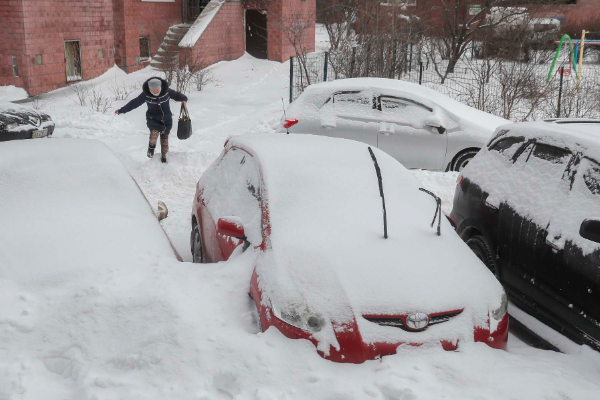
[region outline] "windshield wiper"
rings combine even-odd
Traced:
[[[384,239],[388,239],[387,230],[387,219],[386,212],[385,199],[383,189],[382,179],[381,172],[378,162],[371,148],[372,147],[367,147],[373,161],[376,172],[377,177],[379,186],[380,195],[382,199],[383,209],[384,234]]]
[[[438,219],[437,232],[438,237],[439,236],[441,235],[441,216],[442,212],[441,207],[441,199],[436,195],[432,192],[428,190],[423,188],[419,188],[419,190],[424,192],[432,196],[436,201],[436,208],[434,216],[432,222],[430,226],[433,227],[434,224],[437,216]]]

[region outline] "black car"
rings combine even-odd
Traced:
[[[499,128],[487,146],[478,153],[459,176],[451,216],[456,224],[458,233],[478,256],[500,279],[513,302],[578,343],[588,345],[600,352],[600,120],[580,120],[555,119],[544,121],[506,125]]]
[[[45,113],[11,103],[4,102],[0,102],[0,142],[5,141],[19,139],[28,139],[46,137],[51,137],[54,131],[55,125],[50,116]]]

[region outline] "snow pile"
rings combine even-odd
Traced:
[[[22,280],[17,277],[30,269],[26,262],[8,270],[4,257],[0,263],[0,399],[30,400],[47,399],[175,399],[179,400],[364,399],[398,400],[444,399],[595,400],[599,394],[600,356],[585,346],[568,355],[513,346],[509,339],[509,352],[496,351],[483,344],[464,344],[458,352],[445,352],[438,349],[402,349],[399,354],[359,365],[340,365],[321,359],[310,342],[288,340],[273,328],[259,335],[251,314],[253,306],[247,294],[251,272],[250,251],[226,263],[201,265],[175,262],[169,248],[162,257],[161,245],[152,251],[132,233],[128,241],[143,244],[144,251],[130,251],[100,267],[94,267],[94,259],[111,256],[93,249],[77,255],[81,261],[71,275],[47,267],[44,280]],[[222,84],[190,94],[188,103],[195,134],[185,142],[171,138],[169,164],[145,157],[148,135],[142,107],[123,116],[99,114],[68,99],[68,88],[52,92],[44,110],[58,123],[53,139],[36,141],[40,146],[49,146],[57,137],[98,138],[108,145],[125,164],[153,206],[159,198],[169,205],[170,216],[161,223],[186,261],[192,259],[189,250],[190,212],[197,179],[218,156],[228,136],[274,130],[282,114],[281,99],[288,95],[289,65],[245,57],[217,65],[214,69]],[[49,211],[36,219],[21,216],[17,232],[29,238],[18,250],[48,240],[59,240],[35,231],[44,219],[52,219],[55,232],[64,231],[53,203],[46,204],[32,186],[30,199],[19,197],[37,217],[36,206]],[[139,231],[139,221],[149,218],[149,225],[157,222],[142,199],[133,217],[117,208],[111,219],[128,232]],[[455,187],[455,175],[412,171],[428,187],[448,198]],[[132,74],[107,76],[92,83],[96,89],[108,93],[109,81],[134,85],[157,73],[149,68]],[[16,199],[20,184],[14,179],[0,190],[2,200],[9,190]],[[43,173],[33,157],[23,156],[21,166]],[[18,261],[18,253],[2,241],[1,252]],[[48,156],[60,164],[71,158],[55,156],[56,150],[46,147]],[[91,184],[102,182],[102,171],[91,172]],[[11,236],[4,219],[0,225],[3,240]],[[13,172],[0,167],[0,182],[7,182],[5,176]],[[423,203],[430,204],[433,218],[433,200],[423,195]],[[128,199],[134,195],[127,189],[122,196]],[[113,109],[126,104],[115,100]],[[107,172],[117,167],[108,161]],[[112,242],[119,249],[129,244]],[[379,224],[373,234],[382,235]],[[72,243],[80,245],[85,241],[79,238]],[[46,258],[53,266],[52,252]],[[51,188],[36,181],[45,191]],[[78,252],[73,245],[68,253]]]
[[[0,101],[8,102],[22,100],[28,98],[28,94],[23,88],[17,87],[10,85],[6,86],[0,86]]]

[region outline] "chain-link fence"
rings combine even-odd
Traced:
[[[548,65],[497,60],[480,60],[472,59],[458,63],[453,72],[443,79],[449,61],[440,60],[434,64],[430,61],[422,62],[413,60],[412,52],[403,52],[403,59],[397,59],[393,51],[371,60],[360,53],[362,49],[358,48],[348,52],[314,53],[301,58],[292,57],[290,67],[290,102],[296,99],[308,85],[328,81],[352,77],[379,77],[402,80],[417,83],[434,89],[470,106],[513,121],[519,121],[558,117],[600,117],[600,65],[594,64],[584,65],[583,75],[578,86],[575,73],[567,65],[559,66],[548,81]]]

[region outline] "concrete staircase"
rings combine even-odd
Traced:
[[[156,54],[151,61],[150,65],[160,70],[166,70],[176,62],[177,62],[179,54],[179,49],[178,45],[181,40],[186,34],[191,26],[191,24],[179,24],[170,27]]]

